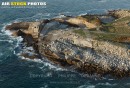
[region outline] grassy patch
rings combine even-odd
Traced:
[[[97,16],[85,15],[81,17],[88,19],[87,20],[89,21],[97,19]]]
[[[86,34],[83,29],[78,29],[80,30],[73,30],[73,32],[80,35],[81,36],[86,37]]]
[[[113,26],[102,26],[102,28],[100,28],[100,30],[106,32],[111,33],[115,33],[115,27]]]
[[[124,37],[125,38],[126,37],[130,37],[130,35],[124,35],[116,34],[106,33],[102,33],[90,32],[91,35],[94,39],[99,40],[103,40],[107,41],[105,40],[118,42],[119,40],[119,38]],[[122,41],[121,39],[120,41]]]
[[[112,40],[116,38],[114,37],[118,37],[112,34],[106,33],[102,33],[90,32],[92,37],[95,39],[100,40]]]
[[[130,25],[129,27],[128,22],[130,22],[130,16],[128,16],[123,18],[117,19],[117,20],[110,23],[104,24],[102,26],[101,31],[107,32],[110,33],[125,34],[130,34]]]
[[[130,20],[130,16],[125,17],[120,19],[118,19],[114,22],[120,22]]]

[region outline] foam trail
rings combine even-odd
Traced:
[[[45,19],[50,19],[48,18],[52,15],[49,13],[43,13],[45,14],[41,13],[37,13],[37,14],[31,17],[21,18],[19,18],[13,21],[15,22],[28,21],[39,21]]]
[[[98,2],[104,3],[108,1],[106,0],[98,0]]]
[[[76,88],[96,88],[95,85],[82,85],[78,87]]]
[[[6,42],[13,43],[13,41],[11,40],[0,40],[0,42]]]
[[[43,66],[38,68],[42,70],[44,67],[48,67],[50,70],[63,71],[67,70],[68,69],[64,69],[60,67],[56,66],[48,61],[43,60],[36,58],[32,60],[33,59],[26,58],[22,56],[20,56],[21,59],[29,61],[43,64]]]
[[[51,71],[52,69],[55,70],[64,70],[62,68],[54,66],[53,64],[49,63],[49,61],[44,61],[44,57],[43,60],[36,58],[32,60],[28,58],[26,58],[22,56],[19,55],[23,54],[21,53],[24,52],[32,54],[36,54],[33,52],[28,52],[30,51],[34,51],[33,47],[24,47],[21,51],[20,49],[21,52],[19,53],[17,53],[14,49],[13,54],[14,54],[21,58],[21,59],[34,62],[43,64],[43,67],[42,67],[43,68],[39,67],[40,69],[44,68],[44,67],[48,67]],[[23,38],[21,36],[17,37],[13,37],[11,32],[9,30],[5,30],[5,26],[11,24],[9,23],[7,24],[5,24],[1,31],[2,33],[3,31],[4,35],[8,35],[9,37],[9,39],[7,40],[0,40],[0,42],[4,42],[5,41],[11,43],[13,43],[15,40],[17,42],[15,46],[14,44],[15,48],[19,47],[19,45],[23,40]]]

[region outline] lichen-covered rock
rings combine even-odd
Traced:
[[[73,33],[72,31],[77,29],[70,29],[71,30],[63,31],[63,30],[61,31],[57,30],[49,32],[44,38],[40,39],[39,43],[39,51],[41,54],[42,55],[47,57],[51,59],[51,61],[56,62],[54,63],[61,61],[59,62],[63,62],[62,65],[67,66],[72,66],[76,67],[74,69],[82,70],[84,72],[88,72],[86,73],[92,74],[96,73],[104,75],[109,73],[110,74],[109,72],[114,72],[113,68],[116,69],[118,69],[122,71],[129,71],[130,62],[128,50],[127,51],[128,47],[126,46],[122,46],[114,44],[114,42],[102,41],[90,39],[87,42],[87,38],[82,38],[84,37],[80,36],[77,38],[77,34]],[[79,44],[81,43],[80,42],[85,42],[83,43]],[[75,41],[79,41],[79,42],[75,42]],[[81,30],[82,29],[78,29],[79,30]],[[54,37],[49,37],[52,36]],[[73,39],[71,39],[72,37]],[[73,40],[73,42],[71,41]],[[117,73],[116,75],[118,75]],[[68,36],[69,35],[71,36]]]

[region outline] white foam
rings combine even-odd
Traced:
[[[24,39],[20,36],[18,37],[13,38],[17,40],[17,44],[16,44],[15,48],[18,47],[19,47],[19,45],[23,40]]]
[[[39,87],[42,88],[49,88],[47,84],[46,83],[43,87]]]
[[[114,79],[107,79],[110,80],[116,80]]]
[[[7,25],[11,25],[13,23],[9,22],[8,23],[4,23],[2,24],[3,26],[1,31],[4,32]]]
[[[57,67],[47,62],[43,64],[45,65],[43,66],[46,66],[50,68],[48,69],[56,69]]]
[[[17,42],[16,46],[18,46],[18,45],[22,40],[23,42],[23,38],[21,36],[17,37],[12,36],[12,32],[9,30],[5,30],[6,25],[10,25],[12,23],[8,23],[4,24],[4,25],[1,31],[3,35],[5,35],[9,36],[9,39],[5,40],[0,40],[1,41],[8,41],[9,43],[13,43],[14,40],[17,40]]]
[[[47,67],[51,70],[52,69],[57,71],[61,70],[59,71],[67,70],[62,68],[61,68],[57,66],[56,66],[48,61],[47,62],[44,58],[42,59],[34,58],[36,59],[30,59],[23,56],[21,56],[22,52],[21,50],[21,52],[17,54],[21,59],[29,61],[43,64],[43,66],[38,68],[42,69],[41,70],[45,67]]]
[[[33,51],[34,51],[33,47],[25,47],[25,49],[22,49],[18,54],[15,50],[13,53],[19,57],[24,60],[31,61],[38,63],[42,63],[43,65],[43,67],[48,67],[49,69],[58,70],[64,70],[62,68],[54,66],[53,64],[49,63],[49,61],[44,61],[44,57],[43,60],[36,58],[34,59],[26,58],[22,56],[21,57],[22,52],[27,51],[25,52],[34,54]],[[11,43],[14,41],[17,41],[16,45],[13,45],[16,47],[14,48],[19,47],[19,45],[23,40],[23,38],[21,36],[17,37],[12,36],[12,32],[8,30],[5,30],[6,25],[10,25],[12,23],[8,23],[4,24],[4,25],[1,31],[2,33],[9,36],[9,40],[0,40],[1,41],[7,41]],[[42,15],[46,16],[50,16],[50,14],[45,14],[39,13],[34,16],[32,17],[29,17],[29,19],[32,18],[39,16],[43,16]],[[21,18],[14,20],[13,23],[15,22],[16,23],[20,21],[21,21],[22,18]],[[30,49],[32,52],[29,52]],[[49,77],[49,74],[48,75]]]
[[[0,53],[0,58],[3,54],[4,53]]]
[[[55,16],[54,18],[62,18],[66,17],[66,16],[62,14],[62,15]]]
[[[82,85],[78,87],[76,88],[95,88],[95,86],[93,85]]]
[[[0,42],[6,42],[13,43],[13,41],[11,40],[0,40]]]
[[[8,30],[4,30],[4,33],[7,35],[11,36],[12,34],[12,32]]]
[[[1,42],[5,41],[11,43],[13,43],[15,41],[17,42],[14,44],[14,48],[19,47],[19,45],[23,40],[23,38],[21,36],[17,37],[12,36],[12,32],[8,30],[5,30],[6,25],[10,25],[12,23],[4,23],[6,24],[2,24],[4,25],[1,31],[3,34],[4,35],[5,35],[9,36],[7,40],[0,40]],[[16,54],[15,50],[14,53],[15,54]]]
[[[80,16],[87,15],[89,13],[82,13],[80,14],[78,15]]]
[[[50,68],[48,69],[52,69],[58,71],[65,71],[67,69],[64,69],[58,66],[56,66],[48,61],[43,61],[44,66]]]
[[[119,84],[113,83],[115,84],[111,84],[107,82],[105,83],[100,83],[93,85],[89,85],[85,84],[87,85],[82,85],[76,88],[96,88],[98,86],[107,86],[112,87],[117,85]]]
[[[41,63],[43,62],[41,60],[37,58],[33,59],[27,58],[23,56],[18,56],[23,60],[34,62]],[[19,55],[21,54],[16,54]]]
[[[93,85],[91,85],[86,88],[95,88],[95,86]]]
[[[108,1],[106,0],[99,0],[98,2],[104,3]]]
[[[116,86],[118,84],[111,84],[107,82],[105,83],[99,83],[95,85],[98,86],[100,85],[101,86]]]
[[[27,50],[29,50],[33,51],[34,50],[33,47],[26,47]]]

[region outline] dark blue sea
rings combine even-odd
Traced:
[[[22,43],[21,45],[22,38],[20,37],[15,38],[15,37],[10,36],[10,32],[6,31],[5,31],[4,27],[9,24],[13,22],[28,21],[34,21],[53,18],[53,17],[57,17],[63,14],[72,16],[84,14],[88,13],[89,14],[97,14],[106,13],[108,9],[109,10],[118,9],[130,9],[130,0],[23,0],[26,1],[44,1],[48,4],[43,8],[4,8],[0,7],[0,88],[130,88],[130,78],[116,79],[111,78],[107,77],[99,78],[95,75],[89,76],[91,75],[86,75],[78,73],[72,70],[63,68],[50,62],[43,58],[43,60],[38,59],[32,60],[22,57],[19,56],[20,53],[26,51],[26,49],[33,49],[30,47],[26,47],[22,48]],[[12,1],[24,1],[22,0],[0,0],[0,4],[1,2]]]

